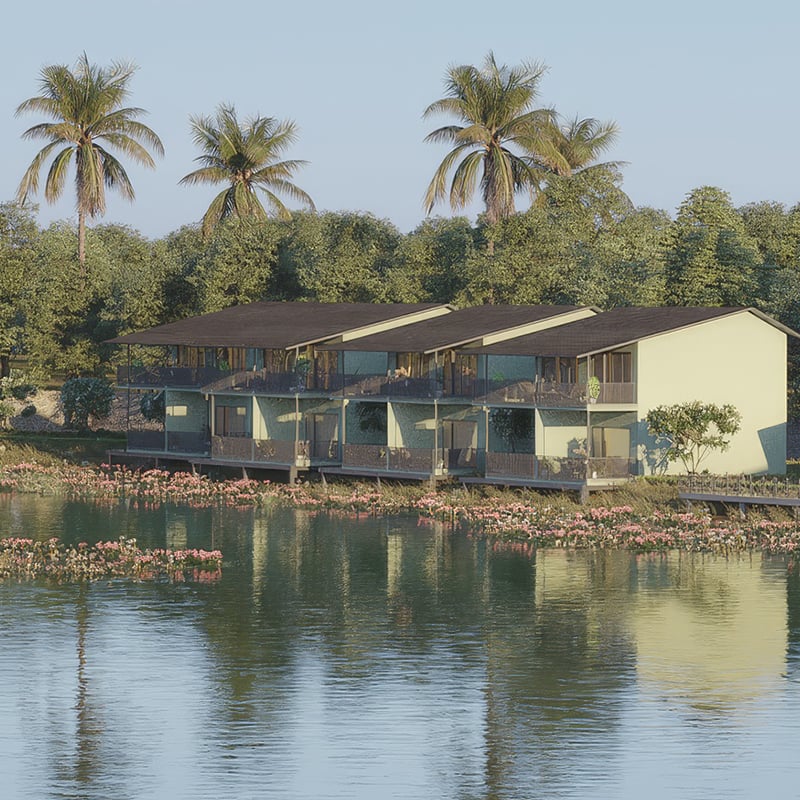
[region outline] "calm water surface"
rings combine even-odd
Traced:
[[[757,556],[726,558],[681,554],[642,556],[621,552],[512,552],[408,518],[340,519],[293,511],[199,510],[169,507],[143,513],[45,498],[0,496],[0,534],[94,540],[132,534],[145,546],[220,547],[225,555],[223,578],[218,584],[0,585],[0,797],[12,800],[55,798],[215,798],[487,798],[800,798],[800,583],[782,559]]]

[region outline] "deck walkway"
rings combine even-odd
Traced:
[[[737,506],[743,517],[747,506],[770,506],[791,508],[796,517],[800,511],[800,483],[791,481],[787,478],[762,478],[751,476],[691,476],[679,488],[679,498],[685,501],[690,508],[694,502],[728,506]]]

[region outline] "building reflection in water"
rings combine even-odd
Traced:
[[[786,574],[785,560],[751,556],[726,559],[693,554],[639,555],[614,551],[517,550],[453,532],[445,525],[400,518],[351,518],[298,511],[164,508],[139,516],[140,540],[156,546],[221,547],[226,558],[219,585],[164,584],[91,588],[75,612],[77,669],[73,756],[61,745],[52,744],[59,787],[108,780],[110,755],[130,781],[137,771],[125,748],[138,736],[153,763],[167,763],[168,746],[158,755],[143,738],[145,730],[174,731],[173,747],[207,755],[201,774],[185,782],[203,798],[202,778],[226,775],[230,787],[247,796],[255,776],[264,792],[320,793],[320,786],[387,779],[443,796],[517,797],[524,786],[530,796],[615,796],[619,775],[602,765],[621,764],[631,745],[631,710],[645,694],[653,703],[662,697],[692,715],[727,714],[773,690],[785,673],[796,676],[800,651],[800,578]],[[121,511],[65,509],[64,525],[89,527],[128,530],[130,521]],[[29,512],[5,505],[0,510],[18,521]],[[152,714],[163,703],[173,725]]]

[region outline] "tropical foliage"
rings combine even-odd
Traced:
[[[460,124],[442,126],[425,137],[428,142],[442,142],[454,145],[438,167],[425,195],[425,205],[429,214],[436,203],[448,198],[453,209],[463,208],[470,202],[480,180],[481,194],[486,210],[487,221],[492,224],[514,213],[516,192],[525,189],[531,190],[538,186],[537,160],[559,170],[568,170],[568,164],[555,145],[550,135],[555,119],[555,112],[551,109],[533,107],[539,96],[539,84],[546,68],[540,63],[525,63],[511,68],[498,64],[491,52],[480,69],[471,65],[453,66],[448,69],[445,85],[447,95],[428,106],[423,116],[445,114],[455,117]],[[452,171],[453,175],[448,192],[448,176]]]
[[[74,161],[80,264],[85,262],[85,217],[103,216],[106,209],[105,189],[115,189],[127,199],[134,200],[133,186],[122,164],[108,148],[113,148],[139,164],[152,168],[155,164],[145,144],[158,154],[163,155],[163,146],[157,135],[138,119],[145,113],[141,108],[123,106],[130,93],[129,84],[136,68],[131,63],[115,62],[106,68],[91,64],[84,52],[73,70],[64,65],[45,66],[41,71],[40,82],[41,93],[22,102],[15,113],[40,113],[52,120],[32,126],[23,133],[23,138],[44,140],[48,143],[37,153],[20,182],[17,197],[21,203],[38,191],[40,173],[46,162],[52,158],[45,184],[44,195],[48,202],[55,202],[63,194],[69,167]]]
[[[429,214],[437,203],[448,198],[453,209],[465,208],[474,195],[479,181],[488,224],[493,224],[512,215],[515,210],[515,196],[519,191],[540,192],[555,176],[566,177],[587,168],[617,169],[619,162],[595,163],[601,154],[614,144],[618,135],[617,124],[589,118],[562,122],[553,108],[533,108],[539,97],[539,84],[547,67],[537,62],[511,67],[498,65],[493,54],[489,53],[481,69],[468,65],[449,67],[446,81],[446,96],[428,106],[423,116],[446,114],[456,118],[459,123],[437,128],[426,137],[426,141],[454,145],[438,167],[425,195],[426,210]]]
[[[204,235],[208,235],[219,222],[229,217],[265,219],[266,212],[258,196],[258,191],[263,193],[269,205],[279,218],[289,219],[290,213],[280,198],[281,194],[298,201],[313,209],[314,205],[309,195],[292,182],[295,172],[307,162],[296,160],[280,160],[285,151],[298,139],[297,125],[290,121],[258,116],[239,122],[234,106],[223,104],[218,107],[214,117],[194,116],[190,119],[194,142],[203,153],[195,159],[202,167],[186,175],[180,182],[184,185],[207,184],[227,184],[226,188],[215,197],[203,218],[202,227]]]
[[[715,404],[693,401],[677,404],[657,407],[649,411],[646,418],[649,431],[656,439],[665,441],[667,445],[665,456],[666,461],[680,460],[689,474],[698,472],[701,462],[714,450],[724,451],[728,449],[731,438],[740,430],[741,414],[734,406],[728,404],[720,406]]]
[[[47,140],[24,176],[19,203],[0,203],[0,378],[23,359],[38,379],[106,375],[123,356],[106,342],[120,334],[253,300],[318,300],[322,301],[587,304],[605,308],[630,305],[752,305],[800,331],[800,207],[765,201],[736,208],[724,190],[704,185],[690,192],[673,220],[667,211],[634,205],[623,190],[619,161],[601,162],[617,134],[616,125],[591,118],[566,119],[538,104],[543,65],[501,66],[491,53],[481,67],[451,67],[444,98],[428,106],[427,115],[443,113],[455,118],[427,138],[452,145],[429,188],[427,208],[447,198],[462,207],[479,187],[488,209],[476,224],[464,217],[428,218],[408,234],[367,213],[300,211],[289,216],[277,195],[312,205],[292,179],[303,162],[281,160],[298,133],[293,124],[259,116],[240,124],[233,106],[220,106],[215,117],[191,119],[201,154],[199,168],[183,182],[224,184],[203,225],[188,225],[152,241],[126,226],[97,224],[85,231],[84,218],[100,208],[99,191],[112,185],[125,191],[131,186],[110,149],[152,165],[147,149],[162,152],[157,136],[140,122],[141,109],[125,107],[132,66],[94,67],[83,57],[75,68],[49,67],[42,71],[42,94],[21,104],[18,112],[44,112],[52,121],[32,127],[25,136]],[[77,164],[76,182],[102,175],[101,187],[89,187],[78,223],[60,222],[41,230],[28,199],[38,188],[40,170],[49,161],[45,200],[64,187],[68,164]],[[789,340],[789,416],[800,417],[800,346]],[[539,193],[528,211],[513,213],[516,190]],[[134,347],[133,358],[150,364],[164,354]],[[89,117],[97,119],[80,142],[71,141]],[[75,256],[76,237],[80,242],[81,263]],[[79,99],[89,104],[80,117]]]
[[[98,419],[108,417],[110,413],[114,397],[114,390],[108,381],[98,378],[79,377],[66,380],[61,388],[60,400],[66,427],[84,430],[88,428],[90,416]]]

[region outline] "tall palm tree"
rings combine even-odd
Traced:
[[[615,122],[602,122],[594,118],[580,119],[576,117],[566,122],[554,125],[549,134],[553,145],[560,158],[552,160],[545,154],[531,153],[533,160],[546,170],[560,176],[569,176],[576,172],[594,168],[616,168],[625,163],[618,161],[595,163],[600,155],[615,144],[619,134],[619,129]]]
[[[203,166],[181,179],[180,184],[229,184],[226,188],[215,197],[203,218],[202,225],[203,234],[208,235],[219,222],[230,216],[265,218],[266,212],[255,190],[262,191],[279,218],[287,219],[291,214],[275,192],[280,193],[304,203],[313,210],[315,206],[309,195],[291,182],[295,172],[307,162],[299,160],[277,160],[286,149],[297,140],[297,127],[292,121],[279,121],[270,117],[257,117],[246,119],[243,125],[239,123],[234,106],[223,104],[218,107],[215,117],[190,117],[194,143],[204,152],[194,160]]]
[[[447,96],[429,105],[422,116],[444,113],[454,115],[461,124],[444,126],[430,133],[424,141],[453,143],[454,147],[440,164],[426,192],[424,202],[428,214],[435,204],[448,196],[447,184],[449,171],[454,170],[449,190],[449,198],[452,209],[462,208],[472,199],[480,172],[480,184],[488,222],[493,223],[514,213],[516,192],[526,187],[534,192],[539,182],[539,163],[530,155],[535,152],[541,160],[565,166],[564,158],[553,145],[549,132],[554,124],[555,111],[545,108],[532,108],[539,95],[539,83],[546,69],[543,64],[526,62],[516,67],[499,66],[490,51],[481,69],[469,65],[449,67],[445,83]]]
[[[128,84],[136,70],[135,64],[114,61],[108,69],[91,64],[84,52],[73,70],[64,65],[52,65],[43,68],[40,74],[40,94],[21,103],[16,110],[17,115],[30,112],[42,113],[54,121],[34,125],[21,135],[26,139],[41,139],[49,141],[37,154],[20,181],[17,196],[20,203],[38,191],[40,171],[50,156],[54,155],[45,181],[45,199],[52,204],[62,195],[71,162],[75,162],[75,180],[79,238],[79,259],[82,266],[85,262],[85,233],[86,217],[102,216],[106,211],[105,188],[116,189],[128,200],[134,200],[134,191],[124,167],[105,147],[110,146],[140,164],[152,168],[155,164],[145,145],[163,156],[164,149],[159,137],[137,118],[146,112],[142,108],[122,107],[129,94]]]

